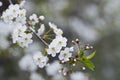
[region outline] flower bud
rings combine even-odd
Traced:
[[[75,40],[77,44],[78,42],[79,44],[79,39],[78,38]]]
[[[46,18],[43,16],[39,16],[40,21],[41,20],[44,20]]]

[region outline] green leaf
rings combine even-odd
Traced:
[[[95,56],[96,52],[96,51],[92,52],[90,55],[86,56],[87,59],[91,59]]]
[[[82,56],[84,57],[81,57],[81,63],[82,63],[87,67],[93,71],[94,71],[95,66],[94,65],[91,61],[86,58],[86,56]]]

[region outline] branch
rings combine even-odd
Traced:
[[[29,28],[38,39],[44,44],[48,47],[49,44],[44,41],[41,36],[37,35],[35,31],[30,27]]]
[[[8,0],[10,4],[13,4],[12,1],[13,0]]]

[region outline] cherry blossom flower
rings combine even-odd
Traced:
[[[40,16],[39,17],[40,20],[44,20],[46,18],[42,15]]]
[[[50,22],[48,24],[50,27],[51,28],[54,30],[58,29],[56,28],[58,27],[54,24]]]
[[[36,14],[32,14],[29,18],[32,26],[33,25],[34,25],[39,22],[38,19],[37,15]]]
[[[41,68],[42,68],[47,65],[48,60],[47,56],[44,56],[40,51],[36,51],[38,52],[34,53],[33,58],[34,61],[36,65],[37,65]]]
[[[56,38],[52,40],[52,41],[48,47],[47,52],[47,53],[52,55],[52,57],[55,57],[57,53],[59,53],[62,48],[62,47],[66,47],[67,43],[67,39],[64,37],[60,36],[56,36]]]
[[[50,27],[51,28],[52,28],[54,32],[57,36],[61,36],[63,33],[64,32],[60,29],[58,29],[56,25],[50,22],[48,23]]]
[[[55,43],[59,46],[56,47],[66,47],[67,43],[67,38],[60,36],[56,36],[56,38],[52,41],[57,42]]]
[[[25,25],[23,27],[21,24],[17,24],[19,25],[16,25],[16,27],[13,32],[12,36],[13,40],[13,43],[18,43],[19,46],[24,47],[29,47],[27,46],[33,42],[32,39],[32,33],[28,33],[26,34],[25,32],[27,28]]]
[[[13,31],[12,35],[13,43],[15,43],[19,40],[18,39],[21,35],[22,34],[26,31],[27,27],[26,29],[26,26],[22,26],[21,24],[18,24],[13,26],[16,26]]]
[[[21,9],[19,5],[17,4],[13,5],[12,3],[7,10],[6,8],[6,11],[4,11],[1,17],[4,21],[5,22],[10,24],[14,23],[19,24],[17,23],[25,24],[26,22],[26,10],[25,9]]]
[[[69,59],[71,56],[72,58],[72,53],[71,52],[73,51],[73,47],[70,48],[66,47],[65,49],[60,52],[59,59],[65,62],[70,60]]]
[[[41,35],[44,33],[45,29],[45,25],[43,24],[42,23],[39,29],[38,28],[38,33],[36,34]]]
[[[57,44],[54,42],[52,42],[48,47],[47,51],[46,49],[47,53],[47,54],[52,55],[50,56],[55,57],[57,53],[59,53],[61,48],[57,47]]]
[[[23,33],[21,36],[20,38],[19,36],[17,43],[20,45],[18,46],[25,47],[29,47],[27,46],[33,42],[34,41],[30,38],[32,38],[32,34],[31,33],[27,34]]]

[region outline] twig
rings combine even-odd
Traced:
[[[10,4],[13,4],[11,0],[8,0]]]
[[[37,35],[35,31],[30,27],[29,28],[38,39],[44,44],[48,47],[49,44],[44,41],[41,36]]]

